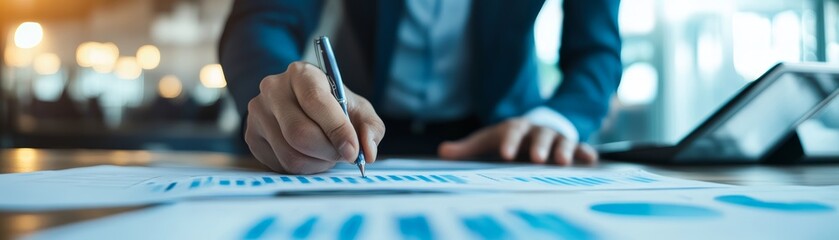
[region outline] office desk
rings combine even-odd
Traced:
[[[185,164],[198,166],[231,167],[267,170],[253,158],[245,156],[235,156],[217,153],[191,152],[166,152],[115,150],[55,150],[33,149],[9,149],[0,151],[0,173],[12,173],[62,169],[107,164],[129,166],[143,166],[155,164]],[[661,175],[727,184],[760,186],[785,185],[805,185],[810,186],[839,185],[839,164],[798,165],[782,166],[748,165],[714,166],[652,166],[630,163],[604,161],[592,168],[610,169],[639,168]],[[0,212],[0,239],[13,238],[36,231],[70,223],[104,217],[115,214],[144,208],[148,206],[84,210],[73,210],[31,213],[25,212]]]

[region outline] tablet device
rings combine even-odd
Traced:
[[[797,126],[820,111],[839,94],[839,66],[822,63],[778,63],[756,80],[750,83],[718,110],[674,146],[637,146],[622,144],[606,144],[599,147],[603,159],[649,162],[676,163],[741,163],[767,161],[779,158],[794,158],[795,144],[800,150],[800,144],[795,131]]]

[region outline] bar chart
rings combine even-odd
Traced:
[[[647,189],[681,187],[688,185],[695,187],[714,187],[715,184],[668,178],[640,171],[616,172],[577,171],[548,171],[508,173],[496,172],[457,171],[447,172],[416,172],[392,171],[372,172],[368,177],[362,177],[354,173],[341,172],[310,175],[255,174],[211,175],[152,179],[141,184],[150,193],[184,193],[200,191],[205,192],[213,191],[218,193],[253,192],[263,190],[267,192],[271,190],[284,191],[340,190],[385,188],[389,189],[440,190],[503,190],[507,191],[530,190],[569,190],[592,189]]]
[[[554,239],[595,239],[596,235],[589,230],[577,224],[554,212],[540,212],[518,209],[509,209],[496,214],[449,214],[433,216],[433,213],[420,213],[400,215],[380,215],[365,213],[353,213],[330,222],[320,220],[327,216],[311,216],[302,222],[297,221],[290,224],[284,224],[281,216],[270,215],[257,218],[245,229],[241,236],[242,239],[289,239],[330,238],[344,240],[363,239],[369,237],[372,232],[393,234],[386,239],[422,240],[445,239],[455,236],[461,236],[473,239],[512,239],[524,237],[534,237]],[[456,226],[445,226],[447,230],[457,229],[456,233],[442,231],[443,226],[430,220],[431,217],[448,218]],[[385,225],[374,225],[366,223],[374,219]],[[387,232],[381,228],[390,228]]]
[[[378,175],[366,177],[354,176],[287,176],[283,175],[271,176],[207,176],[193,177],[186,179],[179,179],[168,181],[149,181],[144,184],[154,192],[169,192],[177,190],[185,191],[211,187],[244,188],[251,188],[277,186],[297,186],[302,187],[314,185],[366,185],[389,184],[467,184],[467,179],[451,174],[390,174],[386,175]]]

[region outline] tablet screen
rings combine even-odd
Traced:
[[[779,71],[779,74],[769,74],[765,77],[773,79],[761,79],[757,86],[752,87],[742,93],[749,95],[736,100],[743,102],[723,110],[723,116],[719,118],[719,122],[710,126],[677,154],[676,158],[683,161],[701,161],[705,159],[724,159],[734,161],[755,161],[762,157],[793,130],[797,124],[813,115],[819,108],[839,93],[839,78],[836,74],[786,71]]]

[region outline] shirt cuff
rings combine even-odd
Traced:
[[[568,140],[575,142],[575,143],[579,141],[579,134],[577,130],[574,126],[568,119],[558,112],[550,108],[544,106],[540,106],[527,112],[523,117],[532,124],[552,129],[560,133]]]

